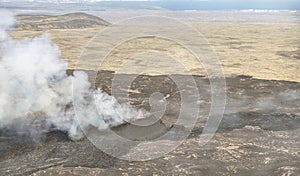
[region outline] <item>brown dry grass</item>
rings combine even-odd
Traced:
[[[221,62],[226,76],[239,75],[247,75],[263,79],[269,79],[293,81],[300,82],[300,30],[300,25],[296,24],[269,24],[207,23],[194,24],[195,28],[204,35],[211,44],[219,56]],[[11,35],[17,39],[30,38],[46,32],[50,33],[52,39],[60,48],[62,52],[62,57],[68,61],[70,68],[74,68],[77,61],[86,46],[91,39],[100,30],[104,27],[98,27],[96,28],[74,29],[53,29],[41,31],[35,31],[18,29],[11,31]],[[102,69],[116,70],[120,61],[130,52],[140,52],[144,49],[133,47],[139,45],[148,46],[144,48],[150,48],[160,50],[166,50],[187,62],[187,68],[194,74],[205,74],[202,66],[179,46],[168,41],[161,40],[158,42],[153,39],[149,38],[147,39],[139,40],[120,46],[117,51],[109,56],[113,59],[103,65]],[[170,68],[169,61],[160,61],[159,63],[155,63],[156,67],[167,70],[169,69],[176,73],[181,71],[173,67]],[[128,70],[134,70],[139,73],[143,70],[143,66],[148,63],[145,63]],[[134,62],[139,63],[144,62],[138,59]],[[88,64],[92,65],[97,64],[91,62]],[[101,47],[101,42],[98,46]],[[137,49],[133,51],[132,48]]]

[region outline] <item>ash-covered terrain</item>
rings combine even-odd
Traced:
[[[249,77],[242,76],[226,79],[227,83],[228,102],[226,108],[226,112],[215,136],[209,143],[202,147],[198,145],[200,135],[206,120],[210,102],[208,88],[210,83],[205,77],[194,76],[199,88],[199,92],[203,100],[200,105],[202,112],[192,132],[182,145],[170,153],[157,159],[143,162],[133,162],[120,160],[106,154],[97,148],[85,138],[75,142],[68,139],[67,134],[56,131],[45,134],[41,143],[32,143],[26,140],[26,136],[20,137],[13,133],[1,132],[1,175],[7,175],[100,175],[234,175],[299,175],[300,169],[300,145],[299,141],[300,119],[299,112],[300,84],[295,82],[259,80]],[[180,105],[180,94],[176,90],[176,86],[168,76],[146,76],[141,75],[133,83],[131,88],[130,99],[136,106],[143,107],[149,110],[150,106],[147,97],[158,90],[164,94],[168,103],[166,111],[160,122],[147,128],[138,128],[131,125],[120,126],[114,129],[119,135],[133,139],[156,137],[173,128],[179,133],[185,130],[185,127],[172,126],[178,117]],[[156,147],[159,151],[161,142],[167,143],[171,141],[151,141],[139,146],[131,146],[122,154],[134,157],[136,153],[149,147]],[[113,73],[108,71],[98,73],[96,86],[109,92]],[[177,75],[178,79],[186,80],[185,76]],[[260,102],[268,102],[267,105],[262,106]],[[268,97],[276,97],[271,102]],[[142,133],[146,129],[148,133]]]

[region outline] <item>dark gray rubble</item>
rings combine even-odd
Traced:
[[[281,175],[300,175],[300,83],[283,81],[260,80],[245,76],[239,76],[226,79],[227,85],[227,104],[225,113],[217,132],[211,141],[201,148],[198,144],[199,139],[206,122],[210,104],[209,81],[206,77],[196,76],[194,78],[198,86],[201,97],[201,110],[198,121],[187,139],[175,150],[157,159],[143,162],[123,161],[108,155],[98,149],[86,138],[79,141],[71,141],[64,132],[54,131],[44,135],[38,143],[29,139],[24,135],[16,134],[12,131],[2,129],[0,135],[0,175]],[[143,129],[127,124],[114,129],[121,136],[138,140],[148,140],[175,128],[177,135],[185,131],[186,127],[173,125],[178,116],[180,107],[180,95],[174,82],[166,76],[139,76],[132,84],[130,96],[130,100],[133,105],[150,110],[148,97],[155,92],[160,92],[166,97],[167,103],[166,111],[162,119],[147,129],[148,133],[143,133]],[[149,141],[142,144],[129,146],[120,154],[133,157],[142,149],[151,146],[159,148],[161,143],[173,143],[172,139],[162,141]],[[96,81],[95,87],[110,93],[113,72],[100,72]],[[181,75],[176,75],[184,81],[185,77]]]

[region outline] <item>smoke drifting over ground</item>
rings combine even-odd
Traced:
[[[70,138],[74,140],[81,139],[83,135],[81,128],[87,129],[93,127],[103,130],[113,126],[119,125],[127,121],[133,120],[139,116],[140,112],[128,105],[124,104],[118,104],[114,97],[102,92],[91,90],[87,74],[79,71],[74,72],[73,76],[67,76],[66,72],[67,64],[61,59],[59,48],[51,42],[49,35],[45,35],[32,39],[28,39],[20,41],[16,41],[10,38],[6,31],[15,24],[15,19],[12,13],[5,11],[0,11],[2,18],[0,24],[0,105],[0,130],[12,130],[18,133],[27,133],[35,140],[39,140],[41,134],[54,130],[59,130],[68,132]],[[76,104],[76,113],[75,114],[74,104]]]

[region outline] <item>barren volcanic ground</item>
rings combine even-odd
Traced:
[[[44,141],[38,144],[34,144],[26,141],[26,137],[15,136],[13,132],[1,134],[1,145],[0,174],[5,175],[55,175],[59,174],[68,175],[177,175],[274,175],[299,175],[300,169],[300,151],[299,134],[300,130],[299,97],[286,100],[280,96],[287,90],[300,92],[300,84],[295,82],[260,80],[243,76],[227,78],[228,101],[225,115],[215,136],[205,147],[199,147],[198,140],[206,120],[210,102],[209,86],[209,82],[205,77],[195,76],[201,98],[201,110],[199,119],[186,141],[175,150],[164,156],[154,160],[142,162],[130,162],[117,159],[102,152],[86,139],[76,142],[68,140],[66,134],[59,132],[53,132],[46,135]],[[133,139],[144,138],[154,138],[160,130],[162,134],[172,128],[176,128],[176,136],[185,130],[184,126],[173,126],[180,111],[180,94],[176,89],[175,83],[167,76],[154,76],[140,75],[133,83],[131,87],[130,100],[135,105],[150,109],[148,98],[152,93],[160,90],[167,98],[167,108],[161,122],[147,128],[147,134],[143,133],[144,129],[129,125],[122,126],[114,129],[119,135]],[[159,148],[162,143],[172,143],[172,139],[168,141],[150,141],[142,145],[128,147],[122,154],[133,157],[142,149],[146,149],[150,146]],[[100,89],[110,92],[113,72],[103,71],[98,74],[96,85]],[[267,110],[259,106],[257,102],[269,100],[265,97],[275,97]],[[175,75],[179,80],[186,81],[185,76]]]
[[[199,147],[198,141],[208,116],[209,108],[211,103],[210,80],[190,62],[191,70],[201,98],[199,99],[200,114],[195,126],[187,139],[175,150],[157,159],[143,162],[133,162],[121,160],[108,155],[98,149],[88,140],[70,141],[65,133],[56,131],[46,134],[40,143],[34,143],[24,136],[17,135],[12,131],[0,130],[0,175],[165,175],[288,175],[300,175],[300,127],[299,38],[294,36],[299,34],[299,26],[295,24],[242,24],[207,23],[195,25],[207,38],[215,48],[220,57],[225,72],[227,87],[227,102],[224,116],[217,132],[211,141],[203,147]],[[166,132],[171,129],[175,129],[175,135],[185,132],[186,127],[174,125],[179,115],[181,104],[181,93],[188,90],[179,91],[171,76],[183,83],[187,81],[186,75],[176,73],[176,68],[173,74],[167,75],[140,75],[134,80],[129,88],[129,100],[132,105],[150,110],[149,98],[152,93],[159,92],[164,96],[167,103],[167,107],[162,119],[152,126],[147,128],[148,133],[144,133],[142,128],[127,124],[114,129],[119,135],[133,139],[152,139]],[[35,36],[45,31],[51,33],[52,39],[61,47],[63,57],[70,62],[68,74],[72,74],[74,65],[85,45],[97,31],[106,26],[101,25],[94,27],[41,30],[18,28],[10,33],[17,39]],[[114,64],[107,63],[106,68],[97,73],[97,77],[93,88],[102,90],[111,94],[112,80],[116,74]],[[172,139],[163,141],[150,141],[145,144],[133,146],[127,146],[125,151],[120,151],[120,155],[133,157],[150,146],[160,150],[160,145],[166,143],[173,143]],[[177,46],[171,44],[166,41],[162,41],[172,51],[177,51]],[[126,80],[132,73],[122,73],[122,77]],[[128,44],[143,42],[151,43],[152,38],[147,41],[134,41]],[[117,52],[113,59],[123,58]],[[95,71],[86,71],[90,75],[94,75]],[[122,46],[116,51],[127,48]],[[120,97],[116,97],[119,101],[123,101]],[[91,76],[89,81],[94,82]],[[183,116],[189,117],[188,113]],[[158,46],[149,46],[153,48]]]

